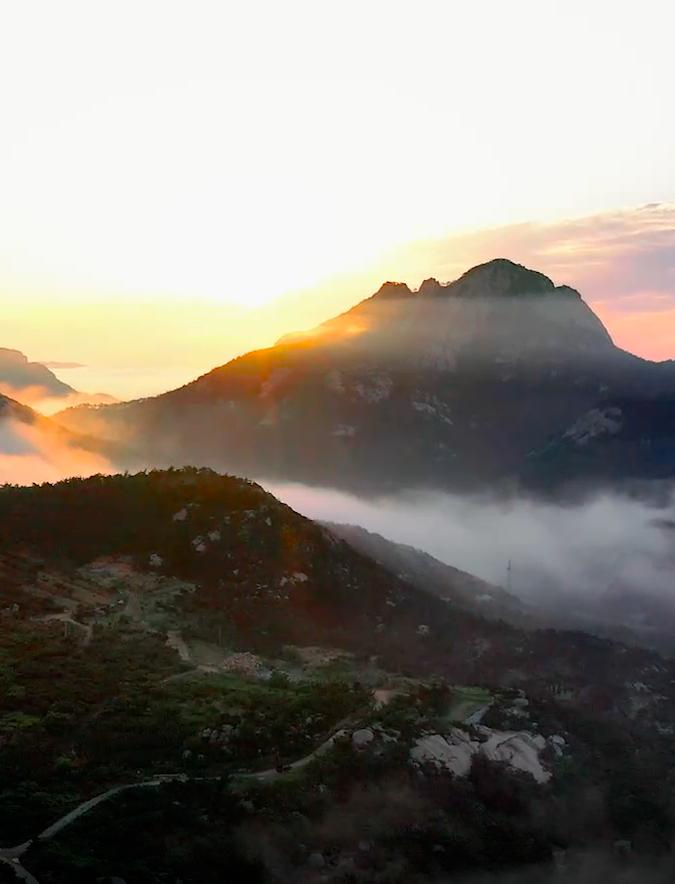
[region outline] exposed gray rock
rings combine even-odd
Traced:
[[[459,777],[464,777],[468,775],[474,755],[479,754],[493,761],[505,763],[510,767],[530,774],[539,783],[547,783],[552,775],[543,765],[539,756],[546,747],[547,743],[544,737],[526,732],[505,732],[495,731],[485,727],[478,727],[480,734],[485,738],[483,742],[472,739],[468,733],[459,728],[453,728],[447,735],[435,734],[426,735],[417,739],[410,752],[411,761],[419,766],[428,764],[449,771]]]
[[[353,732],[352,737],[352,745],[358,750],[364,750],[374,739],[374,733],[372,729],[368,728],[363,728]]]
[[[319,852],[313,852],[309,857],[307,861],[308,865],[313,868],[318,869],[322,869],[325,865],[325,859],[323,855]]]
[[[471,767],[472,758],[478,749],[479,744],[471,740],[467,733],[455,727],[448,735],[433,734],[422,737],[416,741],[410,752],[411,760],[418,765],[430,764],[440,769],[445,769],[461,777],[468,775]]]

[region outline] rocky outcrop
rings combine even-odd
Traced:
[[[352,737],[352,743],[355,749],[362,750],[372,743],[375,737],[373,730],[369,728],[363,728],[353,732]]]
[[[478,750],[478,743],[472,741],[468,733],[457,728],[453,728],[447,735],[433,734],[426,735],[418,739],[411,750],[410,757],[415,765],[432,765],[439,769],[444,769],[460,777],[464,777],[469,773],[473,756]]]
[[[486,727],[477,727],[478,739],[473,738],[469,733],[459,728],[452,728],[448,734],[428,734],[420,737],[413,746],[410,753],[411,762],[419,767],[430,765],[450,772],[459,777],[468,776],[474,755],[479,754],[492,761],[504,763],[511,768],[530,774],[538,783],[543,784],[551,779],[551,771],[545,766],[541,756],[549,744],[545,737],[523,731],[519,732],[496,731]],[[561,754],[564,742],[558,737],[555,742],[555,755]]]

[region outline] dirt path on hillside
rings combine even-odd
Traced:
[[[87,814],[100,804],[128,790],[140,788],[157,788],[170,782],[204,782],[221,780],[222,776],[206,777],[190,777],[183,773],[163,774],[152,780],[115,786],[85,801],[61,817],[33,838],[14,847],[0,848],[0,862],[11,867],[17,877],[31,884],[40,884],[20,862],[21,857],[25,854],[35,841],[49,840],[76,821]],[[231,776],[236,779],[251,781],[270,782],[305,767],[318,757],[326,753],[339,738],[347,736],[348,731],[342,726],[311,752],[280,770],[272,768],[261,771],[242,772]]]

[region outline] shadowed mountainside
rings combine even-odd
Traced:
[[[1,672],[0,718],[2,863],[16,858],[40,880],[83,881],[125,874],[125,880],[165,881],[167,868],[185,881],[218,880],[249,854],[241,844],[273,844],[257,866],[259,882],[316,882],[324,873],[337,884],[353,858],[364,882],[386,862],[397,863],[395,881],[434,881],[460,871],[517,868],[553,860],[553,851],[634,838],[637,851],[662,857],[675,827],[671,814],[675,685],[673,663],[652,652],[575,632],[528,630],[478,616],[448,598],[418,588],[283,504],[249,480],[190,469],[74,479],[52,485],[0,488]],[[92,800],[92,812],[66,823]],[[299,764],[287,771],[280,755]]]
[[[89,394],[80,392],[58,378],[48,366],[42,363],[29,361],[25,355],[18,350],[0,347],[0,391],[4,394],[30,405],[57,402],[63,407],[68,404],[72,405],[84,403],[109,404],[117,401],[114,397],[101,393]]]
[[[427,279],[415,293],[404,284],[386,283],[375,295],[308,333],[286,336],[276,346],[242,356],[177,390],[157,397],[113,406],[69,409],[57,417],[65,427],[134,445],[154,464],[198,463],[248,475],[280,478],[368,492],[412,487],[505,489],[524,483],[533,488],[547,488],[576,479],[593,482],[671,477],[675,458],[670,402],[675,400],[675,371],[670,363],[653,364],[616,348],[604,327],[575,290],[502,258],[474,268],[448,286]]]
[[[455,605],[491,619],[503,619],[510,622],[525,622],[529,618],[526,606],[516,597],[504,589],[447,564],[412,546],[395,542],[359,526],[324,522],[326,528],[355,548],[389,569],[400,578],[423,590],[439,596]]]

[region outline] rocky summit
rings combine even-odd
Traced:
[[[428,278],[416,292],[401,283],[386,283],[371,297],[307,333],[285,337],[273,347],[244,355],[172,392],[153,398],[118,405],[69,409],[57,417],[66,428],[120,442],[138,458],[157,465],[196,463],[259,477],[277,478],[375,492],[415,487],[494,490],[525,485],[531,489],[552,489],[572,479],[595,484],[670,476],[674,459],[669,403],[675,400],[675,371],[671,363],[650,363],[621,350],[577,291],[508,260],[498,259],[474,268],[447,285]]]

